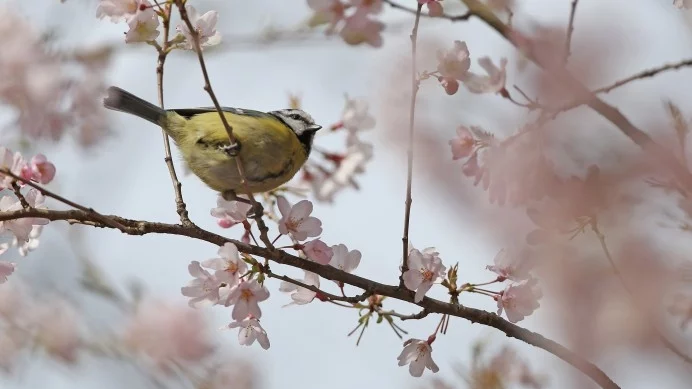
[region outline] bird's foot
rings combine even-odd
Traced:
[[[234,143],[220,146],[220,148],[223,152],[232,157],[237,157],[239,154],[241,147],[240,143],[237,141]]]

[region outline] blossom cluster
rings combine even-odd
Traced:
[[[233,321],[229,324],[228,328],[239,328],[239,344],[250,345],[256,341],[266,350],[270,344],[267,334],[260,324],[262,313],[259,303],[270,298],[270,293],[265,285],[265,277],[262,267],[250,256],[240,254],[237,247],[230,242],[219,248],[218,257],[201,262],[193,260],[188,267],[189,272],[194,278],[189,284],[181,289],[183,295],[190,298],[189,302],[192,307],[202,302],[229,307],[233,307],[231,315]],[[281,217],[278,221],[279,236],[287,236],[296,242],[302,242],[310,238],[317,238],[322,232],[322,221],[311,215],[313,208],[312,203],[306,199],[292,205],[284,197],[278,196],[277,203]],[[293,247],[302,252],[306,259],[323,265],[329,265],[346,272],[352,272],[360,264],[361,254],[358,250],[350,250],[343,244],[329,246],[318,238],[304,243],[296,243]],[[318,295],[320,281],[318,275],[306,271],[300,285],[285,281],[281,283],[279,290],[290,294],[292,301],[291,305],[304,305],[322,297]],[[211,214],[219,219],[219,225],[225,227],[245,222],[250,206],[241,202],[224,200],[219,196],[217,207],[211,210]]]
[[[110,50],[99,47],[93,49],[72,51],[51,46],[34,27],[14,9],[8,6],[0,6],[0,16],[4,22],[0,27],[0,33],[6,37],[0,49],[0,103],[6,105],[16,113],[16,118],[13,124],[19,130],[20,140],[29,139],[45,139],[59,141],[66,132],[73,130],[80,145],[90,146],[96,143],[107,134],[107,125],[100,106],[100,95],[104,88],[104,74],[110,59]]]
[[[438,50],[437,55],[438,64],[436,72],[426,74],[426,77],[434,76],[449,95],[453,95],[458,91],[460,81],[471,92],[476,94],[489,93],[506,93],[505,89],[507,58],[501,58],[499,67],[495,65],[490,57],[483,57],[477,60],[479,64],[488,75],[483,75],[477,74],[470,71],[471,64],[469,51],[466,42],[456,40],[453,47],[447,50]]]
[[[170,18],[171,15],[166,12],[166,8],[157,9],[147,0],[101,0],[96,11],[96,16],[101,19],[108,18],[113,22],[127,22],[128,30],[125,34],[125,43],[154,42],[160,36],[161,18]],[[221,42],[221,35],[216,29],[218,17],[218,11],[209,11],[200,15],[193,6],[186,5],[187,15],[195,31],[201,47],[217,45]],[[191,50],[195,48],[193,34],[184,21],[180,21],[176,27],[178,34],[171,41],[175,47]]]
[[[494,258],[494,265],[487,266],[487,269],[498,275],[497,281],[500,282],[507,280],[511,281],[505,288],[494,297],[497,302],[498,311],[498,315],[505,313],[509,321],[515,323],[522,320],[534,312],[540,306],[538,300],[543,296],[537,284],[537,280],[531,276],[530,272],[532,265],[530,254],[526,251],[502,249]]]
[[[385,27],[384,23],[372,17],[381,13],[383,8],[383,0],[349,0],[345,3],[340,0],[307,0],[308,5],[314,12],[311,24],[316,25],[327,24],[327,34],[338,32],[344,41],[351,45],[367,44],[374,47],[381,47],[383,42],[381,34]]]
[[[25,209],[46,209],[44,196],[39,190],[32,188],[22,193],[22,189],[25,185],[25,181],[31,181],[46,184],[52,181],[56,172],[55,166],[43,154],[37,154],[27,161],[20,152],[15,152],[0,146],[0,169],[11,174],[0,173],[0,191],[13,191],[14,195],[5,194],[0,197],[0,212],[13,212]],[[32,217],[26,217],[0,221],[0,234],[11,233],[13,238],[11,245],[17,247],[19,254],[24,257],[31,251],[38,247],[38,239],[42,230],[42,226],[48,223],[47,219]],[[14,271],[16,267],[16,262],[0,260],[0,284],[6,282],[8,278]],[[4,254],[10,247],[10,243],[0,243],[0,255]],[[22,179],[18,180],[13,175]]]

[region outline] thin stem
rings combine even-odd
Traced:
[[[591,227],[598,240],[603,251],[613,271],[618,278],[623,287],[633,301],[633,305],[638,309],[643,310],[637,303],[636,297],[633,291],[629,287],[623,275],[619,269],[607,246],[605,235],[600,230],[595,219],[591,220]],[[686,362],[688,363],[692,363],[692,358],[681,351],[666,337],[652,320],[652,324],[657,334],[659,339],[664,346]],[[645,318],[649,317],[648,312],[643,312]]]
[[[571,54],[571,49],[572,37],[574,30],[574,24],[576,12],[577,7],[579,0],[572,0],[569,18],[566,34],[565,46],[564,51],[563,63],[566,64]]]
[[[469,19],[472,15],[471,13],[467,12],[461,15],[447,15],[445,14],[437,16],[430,15],[429,13],[421,13],[421,16],[444,19],[454,22],[459,21],[464,21]],[[417,13],[417,9],[407,7],[396,2],[392,0],[383,0],[383,2],[389,5],[393,8],[396,9],[413,14]]]
[[[23,194],[21,193],[21,189],[19,185],[18,185],[16,181],[13,181],[11,185],[14,193],[16,197],[17,197],[21,204],[24,209],[28,209],[31,208],[29,203],[27,201]]]
[[[317,299],[324,300],[331,302],[341,301],[354,304],[364,301],[371,295],[368,291],[360,295],[352,297],[342,297],[325,292],[315,286],[306,284],[303,282],[296,280],[284,275],[278,275],[267,269],[263,270],[263,272],[268,278],[273,278],[287,282],[304,288],[314,292],[317,294]]]
[[[404,280],[403,275],[408,269],[408,254],[410,218],[412,199],[413,154],[415,109],[417,94],[419,87],[419,80],[417,74],[416,57],[418,28],[422,9],[422,4],[418,3],[415,20],[412,32],[410,36],[412,52],[411,59],[411,85],[412,91],[409,112],[409,136],[407,156],[407,177],[404,224],[402,241],[403,249],[403,261],[400,278],[400,287],[404,287]]]
[[[170,21],[171,11],[171,4],[167,4],[163,6],[157,4],[163,15],[162,19],[163,35],[163,47],[157,47],[158,55],[156,70],[157,80],[159,106],[164,110],[164,94],[163,90],[164,68],[169,50]],[[182,224],[191,224],[182,193],[182,185],[177,176],[173,162],[169,137],[162,126],[162,135],[164,146],[165,155],[164,160],[167,166],[173,186],[175,195],[176,209]]]
[[[231,145],[237,145],[237,140],[234,135],[232,126],[229,124],[216,96],[212,88],[205,62],[203,57],[202,50],[199,40],[199,36],[198,32],[191,22],[183,0],[175,0],[175,3],[179,10],[180,16],[183,21],[186,25],[192,37],[194,48],[196,52],[204,80],[204,89],[209,95],[218,113],[229,138]],[[260,233],[260,240],[269,248],[274,248],[268,236],[268,228],[262,219],[263,213],[263,207],[256,200],[252,194],[248,184],[242,162],[236,155],[231,155],[237,167],[241,180],[241,185],[250,202],[252,203],[253,214],[253,218],[256,222]]]

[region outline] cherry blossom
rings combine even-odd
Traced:
[[[0,284],[2,284],[6,282],[7,281],[9,276],[15,271],[16,267],[16,263],[12,262],[2,261],[0,261]]]
[[[240,345],[250,346],[257,340],[261,347],[266,350],[271,346],[266,331],[261,326],[258,319],[250,316],[241,321],[236,321],[229,324],[227,328],[239,328],[238,339]]]
[[[350,0],[351,5],[355,6],[357,10],[356,12],[361,12],[365,13],[376,14],[381,12],[383,7],[383,0]]]
[[[287,281],[283,281],[280,285],[279,291],[290,293],[293,302],[287,305],[302,305],[310,303],[316,296],[316,292],[301,286],[296,285]],[[319,288],[320,284],[318,275],[314,273],[306,271],[304,278],[300,281],[305,284]]]
[[[438,17],[443,15],[443,7],[440,1],[438,0],[418,0],[418,3],[422,5],[426,5],[427,6],[429,15]]]
[[[333,250],[322,241],[318,239],[315,239],[304,244],[302,249],[308,259],[323,265],[328,265],[333,255]]]
[[[133,17],[128,20],[129,29],[126,33],[125,38],[126,43],[144,42],[153,41],[159,36],[160,32],[158,29],[160,23],[158,16],[151,6],[143,9],[140,7]]]
[[[240,201],[226,201],[220,194],[217,198],[217,207],[212,209],[211,210],[211,216],[215,217],[219,219],[217,222],[222,228],[228,228],[238,223],[245,221],[248,213],[253,205]],[[247,196],[239,196],[243,198],[247,198]]]
[[[77,311],[71,306],[64,301],[53,301],[51,302],[44,302],[33,308],[32,315],[32,321],[35,325],[35,335],[37,343],[43,347],[47,353],[63,361],[72,363],[76,361],[78,351],[82,342],[81,325]]]
[[[362,130],[367,130],[372,129],[375,125],[375,119],[370,115],[368,103],[362,99],[353,99],[347,98],[345,107],[342,114],[341,125],[346,129],[352,132],[356,132]]]
[[[209,11],[200,16],[194,7],[188,5],[186,8],[189,19],[197,34],[200,47],[216,45],[220,43],[221,39],[221,35],[216,29],[216,25],[218,18],[218,11]],[[195,47],[193,37],[186,23],[181,21],[175,29],[184,36],[186,41],[186,48],[194,51]]]
[[[362,255],[359,250],[355,250],[349,251],[346,245],[342,244],[337,244],[339,245],[332,246],[333,255],[331,260],[330,265],[340,270],[350,273],[356,269],[360,262]]]
[[[151,6],[148,0],[101,0],[96,10],[96,16],[101,19],[108,17],[114,22],[128,19],[133,16],[141,8],[146,8]]]
[[[32,173],[26,169],[26,163],[21,153],[17,152],[14,153],[10,150],[4,147],[0,147],[0,168],[5,169],[16,175],[28,180],[32,179]],[[11,176],[2,174],[0,172],[0,177],[2,177],[2,181],[0,183],[0,189],[11,188],[13,183],[17,180]],[[24,185],[21,182],[20,185]]]
[[[207,323],[200,311],[189,308],[183,305],[173,305],[162,301],[150,300],[145,300],[137,306],[137,310],[126,327],[123,336],[123,341],[128,348],[145,355],[160,369],[165,372],[173,372],[172,362],[180,361],[198,361],[211,353],[213,348],[207,327]]]
[[[507,59],[502,57],[499,68],[494,65],[489,57],[483,57],[478,60],[481,67],[487,72],[487,76],[478,75],[469,71],[463,82],[466,87],[470,92],[479,94],[484,93],[497,93],[505,89]]]
[[[289,234],[295,239],[299,241],[305,240],[309,237],[318,237],[322,232],[321,221],[314,217],[308,216],[312,213],[313,205],[309,200],[302,200],[292,206],[288,202],[283,196],[278,196],[277,201],[278,207],[282,217],[279,222],[279,232],[283,235]]]
[[[28,240],[24,242],[19,242],[16,237],[13,240],[12,245],[17,247],[19,254],[24,257],[28,255],[28,253],[38,248],[39,244],[39,238],[41,234],[43,227],[42,225],[34,225],[31,230],[29,234]]]
[[[44,184],[50,183],[53,179],[56,172],[56,168],[54,164],[48,161],[46,157],[42,154],[38,154],[30,159],[30,162],[22,167],[22,177],[30,177],[31,180]]]
[[[232,243],[228,242],[219,248],[218,253],[219,257],[207,260],[202,262],[203,267],[215,270],[214,276],[218,282],[223,282],[230,286],[234,286],[238,283],[240,278],[247,270],[247,265],[240,257],[237,247]]]
[[[458,136],[449,141],[450,146],[452,151],[453,160],[456,160],[468,157],[473,150],[475,145],[475,141],[471,132],[467,127],[463,126],[459,126],[456,131]]]
[[[494,258],[494,265],[489,265],[486,268],[504,279],[508,279],[514,281],[520,281],[530,279],[531,262],[527,252],[526,251],[502,249]]]
[[[369,161],[373,159],[373,145],[367,142],[363,142],[351,132],[347,138],[347,149],[346,154],[338,164],[338,168],[334,171],[332,175],[321,180],[315,180],[311,183],[315,192],[315,197],[323,201],[333,201],[333,196],[345,187],[353,185],[354,179],[356,175],[365,171],[365,167]]]
[[[198,302],[207,300],[213,303],[217,303],[219,300],[219,289],[220,283],[218,279],[202,268],[200,262],[196,261],[192,261],[188,266],[188,271],[194,278],[188,285],[181,288],[181,292],[183,296],[190,297],[189,305],[194,308]]]
[[[22,218],[12,220],[0,221],[0,232],[9,230],[14,234],[18,242],[28,242],[31,231],[35,225],[43,225],[48,224],[49,220],[41,218]],[[25,198],[30,207],[38,209],[45,209],[44,201],[45,197],[37,190],[33,188],[26,193]],[[18,211],[23,209],[21,202],[13,197],[7,196],[3,196],[0,200],[0,211],[7,212]]]
[[[442,78],[462,81],[466,78],[470,67],[469,51],[465,42],[456,40],[453,47],[446,51],[438,50],[437,55],[438,62],[437,69]]]
[[[345,42],[351,45],[356,45],[366,43],[374,47],[381,47],[383,42],[381,33],[384,29],[384,24],[381,22],[376,20],[370,19],[367,12],[359,10],[345,19],[345,24],[340,33]]]
[[[319,20],[324,20],[330,24],[330,29],[333,29],[336,24],[344,18],[345,5],[339,0],[307,0],[308,6],[315,11],[315,17]]]
[[[405,286],[410,290],[416,290],[414,302],[420,302],[437,279],[445,276],[446,267],[442,263],[438,252],[432,247],[428,247],[422,252],[414,248],[409,251],[408,262],[409,269],[404,273],[403,277]]]
[[[529,315],[540,306],[538,301],[542,296],[541,292],[534,280],[530,280],[517,284],[508,285],[498,298],[497,303],[498,309],[497,314],[501,315],[504,310],[509,321],[515,323],[522,320]]]
[[[226,306],[234,305],[232,313],[232,318],[237,321],[245,318],[251,315],[259,319],[262,313],[258,303],[267,300],[270,295],[266,287],[260,284],[255,280],[244,281],[231,290],[225,303]]]
[[[398,365],[403,366],[409,363],[409,371],[412,376],[417,377],[421,377],[426,367],[434,373],[439,371],[438,367],[432,359],[432,348],[429,341],[426,341],[418,339],[411,339],[404,343],[405,346],[398,358]]]

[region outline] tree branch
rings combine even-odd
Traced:
[[[572,0],[569,18],[566,34],[564,53],[563,64],[566,64],[571,54],[571,47],[572,37],[574,30],[574,24],[576,12],[577,7],[579,0]]]
[[[228,242],[235,244],[240,252],[268,259],[277,263],[316,273],[323,278],[344,283],[364,290],[371,295],[378,294],[421,306],[427,313],[439,313],[463,318],[472,322],[495,328],[503,332],[508,336],[518,339],[549,352],[573,366],[588,376],[605,389],[620,389],[600,368],[556,342],[514,324],[495,314],[478,309],[447,303],[427,297],[415,304],[413,294],[397,286],[383,284],[343,271],[331,266],[318,264],[281,251],[247,244],[205,230],[195,225],[183,225],[134,220],[111,215],[103,215],[122,226],[116,229],[129,235],[162,234],[177,235],[195,239],[221,246]],[[29,209],[9,212],[0,212],[0,221],[24,218],[42,218],[54,221],[66,221],[72,224],[80,224],[103,228],[108,227],[115,228],[98,219],[96,215],[80,210],[63,211],[40,209]]]
[[[469,19],[472,15],[469,11],[461,15],[449,15],[445,14],[438,16],[434,16],[427,13],[421,13],[421,16],[433,18],[437,18],[444,19],[454,22],[459,21],[464,21]],[[387,4],[393,8],[415,15],[418,11],[414,8],[410,8],[400,4],[392,0],[383,0],[383,2]]]

